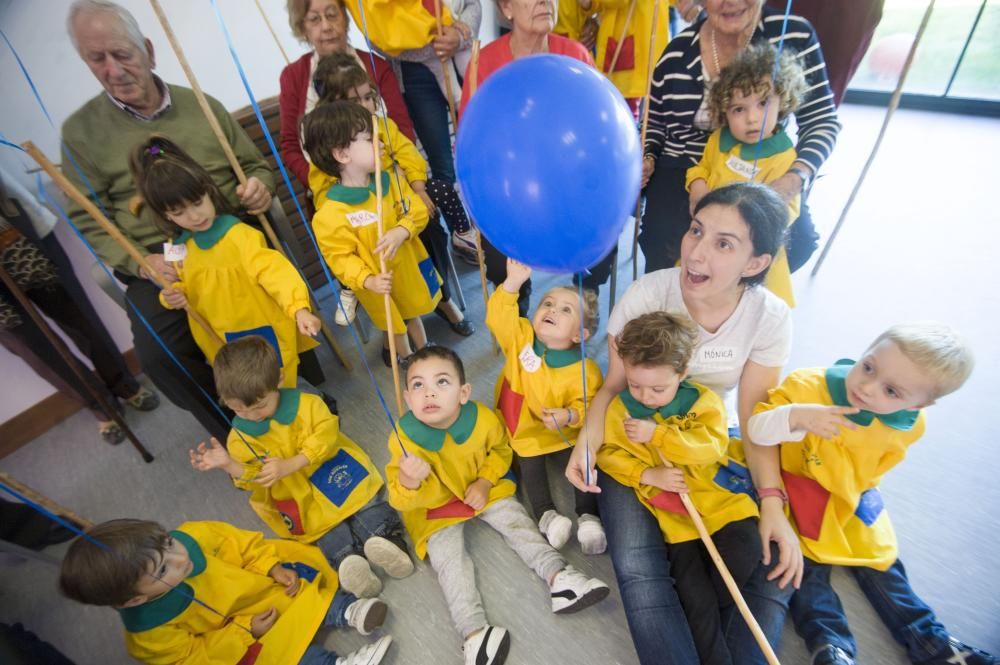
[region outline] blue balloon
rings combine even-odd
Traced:
[[[505,65],[484,82],[469,103],[460,123],[456,144],[456,170],[463,197],[477,226],[499,251],[534,268],[551,272],[580,272],[599,262],[616,244],[622,228],[635,207],[641,176],[641,147],[635,121],[621,94],[606,77],[590,66],[566,56],[545,54],[523,58]]]

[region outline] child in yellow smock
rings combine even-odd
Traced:
[[[311,312],[308,287],[292,264],[280,253],[267,247],[263,234],[226,212],[228,205],[208,172],[169,139],[155,136],[133,148],[130,165],[138,191],[144,203],[154,211],[165,234],[174,240],[165,244],[164,258],[173,264],[180,281],[160,294],[161,303],[167,308],[178,309],[188,306],[208,321],[214,335],[188,317],[193,337],[211,365],[222,343],[250,334],[263,336],[280,352],[285,387],[295,387],[300,354],[319,345],[311,338],[321,330],[322,322]]]
[[[784,122],[798,107],[807,92],[807,85],[802,67],[795,54],[787,50],[782,53],[779,65],[775,70],[776,49],[768,43],[751,45],[737,54],[721,72],[709,91],[708,105],[713,121],[720,126],[709,136],[701,160],[687,171],[686,184],[690,194],[690,207],[692,211],[705,193],[734,182],[753,181],[768,184],[785,175],[796,161],[797,152],[784,127]],[[766,287],[794,308],[795,302],[786,250],[783,246],[775,257],[764,283]],[[789,224],[799,217],[801,195],[796,195],[789,203]]]
[[[221,522],[187,522],[169,532],[155,522],[132,519],[119,519],[97,524],[73,542],[63,559],[59,583],[63,594],[80,603],[117,608],[124,625],[127,650],[133,658],[151,665],[231,665],[235,663],[262,665],[376,664],[382,660],[392,641],[389,635],[343,658],[312,642],[318,628],[351,626],[366,636],[383,623],[387,607],[377,599],[358,599],[338,587],[336,575],[316,548],[293,541],[265,540],[260,533],[242,530]]]
[[[597,465],[621,484],[634,488],[639,501],[656,516],[666,543],[671,572],[702,664],[733,662],[722,629],[720,612],[733,601],[718,575],[677,492],[686,492],[702,518],[736,583],[743,587],[760,561],[762,553],[757,527],[758,510],[748,470],[729,455],[729,438],[723,401],[709,389],[684,379],[699,338],[698,327],[685,316],[652,311],[628,322],[617,340],[617,350],[624,364],[627,387],[609,404],[605,424],[605,443],[597,454]]]
[[[372,117],[361,105],[346,101],[336,101],[319,106],[303,118],[304,146],[312,162],[325,172],[338,175],[339,181],[328,189],[325,200],[315,202],[318,209],[311,223],[323,257],[339,280],[354,291],[374,324],[383,331],[388,331],[383,295],[389,294],[393,329],[399,354],[404,357],[411,355],[410,336],[417,350],[427,343],[421,316],[434,310],[441,297],[441,279],[417,236],[428,223],[428,209],[403,179],[394,179],[384,170],[375,175]],[[375,177],[381,184],[382,195],[383,235],[379,236]],[[402,200],[409,202],[408,213],[403,213]],[[385,273],[380,268],[380,258],[386,263]]]
[[[795,370],[757,406],[748,422],[748,436],[758,445],[779,445],[783,481],[792,523],[798,533],[805,560],[803,579],[789,606],[796,630],[818,662],[852,665],[858,650],[840,602],[830,582],[832,565],[847,566],[894,638],[905,647],[911,662],[932,665],[955,663],[986,665],[998,662],[992,656],[952,638],[931,609],[913,590],[898,555],[897,540],[878,486],[884,474],[902,461],[911,447],[925,432],[924,408],[961,387],[973,369],[973,357],[964,340],[950,327],[930,321],[893,326],[874,340],[858,361],[842,360],[830,367]]]
[[[550,587],[553,613],[576,612],[606,597],[610,589],[602,582],[582,575],[548,544],[515,496],[516,484],[510,469],[512,454],[504,427],[491,409],[470,399],[472,386],[466,383],[463,364],[457,354],[442,346],[430,346],[416,352],[407,363],[405,400],[410,410],[400,418],[389,440],[390,460],[386,472],[390,503],[400,510],[419,557],[428,556],[441,584],[453,621],[464,641],[465,663],[480,665],[502,665],[507,655],[510,639],[507,629],[488,625],[475,579],[474,567],[464,547],[463,526],[470,519],[479,518],[501,533],[509,546]]]
[[[505,280],[487,302],[486,321],[505,356],[505,365],[495,385],[495,403],[517,458],[517,468],[531,508],[542,532],[555,549],[565,546],[572,532],[572,520],[556,511],[549,487],[547,462],[551,456],[560,476],[584,418],[584,403],[591,400],[602,383],[602,374],[595,360],[581,358],[581,344],[597,330],[599,312],[596,293],[586,290],[582,301],[575,286],[557,287],[545,293],[531,321],[519,316],[517,299],[520,289],[531,276],[531,268],[508,257]],[[575,507],[578,518],[577,537],[585,554],[599,554],[607,548],[606,536],[598,516],[597,495],[574,490]]]
[[[274,351],[261,337],[251,336],[229,343],[219,351],[214,369],[217,390],[222,401],[237,414],[224,449],[215,438],[190,451],[191,466],[199,470],[224,469],[238,488],[251,491],[250,505],[277,536],[317,545],[337,570],[342,588],[359,597],[376,597],[383,587],[368,562],[395,578],[407,577],[414,569],[402,537],[402,527],[397,513],[383,500],[381,475],[366,453],[339,429],[339,417],[331,413],[321,398],[293,389],[279,389],[281,373]]]

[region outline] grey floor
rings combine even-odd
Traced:
[[[901,553],[916,587],[957,637],[1000,654],[1000,571],[994,554],[1000,549],[1000,487],[996,482],[993,430],[987,417],[1000,395],[994,380],[1000,357],[994,340],[1000,303],[994,241],[999,217],[990,194],[996,187],[994,156],[1000,147],[1000,122],[914,112],[900,112],[841,236],[818,278],[810,279],[805,269],[796,274],[795,344],[789,368],[818,365],[859,354],[871,338],[894,321],[923,318],[946,320],[962,329],[977,351],[978,368],[965,388],[930,409],[927,435],[882,485],[899,536]],[[223,474],[198,474],[188,467],[187,451],[202,435],[192,418],[166,404],[154,413],[128,416],[157,459],[147,466],[126,444],[113,449],[99,443],[90,415],[79,413],[1,462],[0,468],[95,521],[125,516],[151,518],[170,526],[189,519],[224,520],[249,530],[263,527]],[[546,590],[488,528],[474,523],[466,531],[489,618],[513,631],[512,664],[584,663],[632,665],[636,663],[617,589],[603,605],[567,618],[550,615]],[[122,645],[120,622],[111,610],[78,606],[60,598],[55,588],[56,568],[34,561],[4,568],[0,580],[0,622],[21,621],[81,664],[130,663]],[[460,663],[459,643],[434,576],[425,562],[410,579],[388,582],[384,595],[392,610],[385,628],[397,641],[385,663],[424,665]],[[844,107],[845,132],[811,199],[817,224],[827,237],[882,121],[879,109]],[[347,374],[325,354],[329,390],[339,399],[343,427],[380,464],[387,462],[387,425],[361,367]],[[481,328],[471,339],[458,338],[433,316],[426,321],[431,340],[454,346],[465,359],[477,399],[488,400],[500,365],[481,322],[483,313],[476,271],[460,264],[470,316]],[[907,662],[848,576],[838,573],[835,578],[860,644],[860,662],[896,664]],[[564,551],[574,565],[615,585],[609,557],[584,557],[573,542]],[[789,626],[779,655],[785,664],[809,662],[800,641]],[[391,381],[373,340],[365,350],[382,390],[391,395]],[[332,636],[339,651],[362,645],[364,638],[344,632]],[[620,293],[631,276],[627,242],[623,241]],[[590,350],[603,364],[606,359],[603,328]],[[536,294],[567,277],[539,276]],[[358,365],[358,353],[342,328],[338,336]],[[568,508],[568,492],[560,488],[561,503]],[[607,288],[601,292],[606,315]]]

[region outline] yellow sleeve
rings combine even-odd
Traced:
[[[564,405],[550,405],[550,407],[561,407],[576,410],[576,418],[572,427],[578,430],[582,425],[584,413],[584,397],[586,397],[586,404],[589,406],[603,382],[603,377],[599,365],[588,358],[585,363],[587,395],[584,395],[582,381],[577,380],[570,383],[568,394],[568,402]]]
[[[135,633],[127,633],[127,647],[129,654],[139,661],[152,665],[203,665],[207,663],[220,663],[220,655],[245,652],[256,640],[241,624],[250,622],[239,622],[235,619],[219,628],[195,635],[175,625],[168,624],[151,630]]]
[[[715,130],[709,137],[702,155],[698,163],[687,169],[685,183],[685,189],[689,191],[693,181],[702,179],[709,183],[711,182],[710,178],[712,165],[718,159],[720,130]]]
[[[356,291],[362,290],[366,279],[375,274],[368,266],[359,254],[359,238],[352,232],[345,215],[338,210],[331,210],[329,205],[324,204],[323,208],[314,216],[313,229],[324,258],[337,278],[349,288]]]
[[[399,180],[398,184],[394,179],[390,187],[395,204],[394,208],[397,212],[397,224],[409,231],[411,240],[418,240],[418,236],[427,226],[429,219],[429,213],[425,204],[405,180]],[[401,200],[407,200],[409,205],[409,211],[407,215],[402,214]],[[401,195],[400,201],[395,198]]]
[[[620,483],[637,489],[641,483],[641,475],[644,470],[651,467],[648,462],[637,457],[624,447],[618,444],[619,441],[627,441],[627,436],[624,429],[624,417],[627,413],[616,398],[607,410],[605,418],[605,443],[597,452],[597,462],[601,471],[613,477]]]
[[[158,294],[158,298],[160,303],[162,307],[169,310],[175,309],[169,305],[164,297],[163,293],[163,289],[161,289]],[[185,294],[185,287],[183,282],[180,281],[172,283],[170,287]]]
[[[391,432],[388,442],[390,453],[390,460],[385,469],[386,484],[389,504],[398,511],[403,512],[424,508],[432,508],[441,503],[431,500],[439,493],[428,490],[433,486],[441,485],[433,470],[417,489],[411,489],[403,486],[399,480],[399,466],[403,453],[395,434]],[[414,444],[404,443],[407,447],[408,454],[417,454],[411,450]]]
[[[306,456],[311,466],[324,462],[336,453],[339,436],[339,420],[319,398],[307,399],[303,395],[299,417],[309,423],[308,435],[296,443],[297,451]],[[308,410],[303,414],[301,410],[304,405]]]
[[[248,444],[235,429],[231,428],[226,443],[227,450],[232,459],[243,466],[244,470],[243,475],[239,478],[232,478],[233,484],[239,489],[251,491],[256,489],[253,481],[260,469],[260,464],[248,448]]]
[[[707,389],[693,408],[694,417],[670,417],[666,422],[658,424],[650,443],[671,463],[679,465],[705,465],[719,462],[726,456],[729,440],[726,418],[721,400]]]
[[[325,200],[326,194],[329,189],[337,178],[323,171],[310,162],[308,176],[308,185],[313,197],[314,204],[318,209]]]
[[[407,182],[411,183],[415,181],[426,181],[428,176],[428,165],[417,149],[414,143],[399,130],[398,126],[392,119],[386,118],[388,125],[388,141],[385,141],[385,152],[392,148],[394,160],[403,170]],[[380,120],[380,134],[384,131],[381,118]]]
[[[790,373],[780,385],[769,390],[767,400],[756,405],[753,410],[753,414],[769,411],[781,406],[800,403],[804,403],[799,396],[806,392],[813,392],[806,387],[810,381],[802,370]]]
[[[479,477],[485,479],[495,486],[510,468],[513,456],[513,451],[509,443],[505,428],[498,418],[494,418],[494,422],[486,433],[486,444],[488,448],[487,455],[479,472]],[[485,410],[481,408],[478,417],[482,418]]]
[[[486,316],[486,324],[496,338],[501,350],[507,351],[516,344],[518,339],[530,338],[532,334],[531,324],[527,319],[520,317],[517,304],[518,294],[510,294],[501,286],[494,290],[487,303]]]
[[[237,239],[246,270],[251,279],[261,286],[292,320],[300,309],[310,310],[309,292],[303,279],[288,259],[277,251],[267,247],[262,233],[245,225],[238,225],[229,232],[237,231]]]
[[[272,568],[280,562],[276,549],[272,541],[264,539],[263,533],[243,530],[222,522],[212,522],[203,524],[207,529],[199,529],[197,539],[200,545],[211,551],[216,550],[215,543],[221,544],[226,541],[235,548],[241,568],[266,576]]]

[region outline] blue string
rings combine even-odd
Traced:
[[[786,8],[784,16],[772,74],[772,90],[774,90],[774,81],[776,81],[780,63],[780,59],[785,39],[792,2],[792,0],[787,0]],[[762,149],[762,145],[764,138],[764,129],[766,125],[768,114],[770,110],[770,103],[765,106],[764,116],[758,141],[753,166],[753,172],[756,176],[757,169],[757,165]]]
[[[588,411],[585,342],[584,303],[583,282],[585,273],[590,271],[579,272],[578,288],[580,304],[580,340],[581,371],[583,394],[583,413],[581,424],[586,423]],[[585,478],[587,486],[591,484],[590,471],[591,467],[590,460],[589,434],[584,442],[585,446]]]
[[[210,0],[234,64],[237,70],[257,119],[286,186],[290,192],[294,191],[291,181],[265,121],[242,64],[236,52],[235,47],[216,0]],[[368,374],[380,403],[404,456],[409,455],[400,438],[388,405],[377,383],[373,372],[366,358],[363,346],[353,327],[348,326],[357,347],[363,364]],[[292,199],[306,231],[320,260],[320,264],[331,290],[336,297],[338,306],[347,318],[340,294],[311,227],[300,205],[297,197],[293,195]]]

